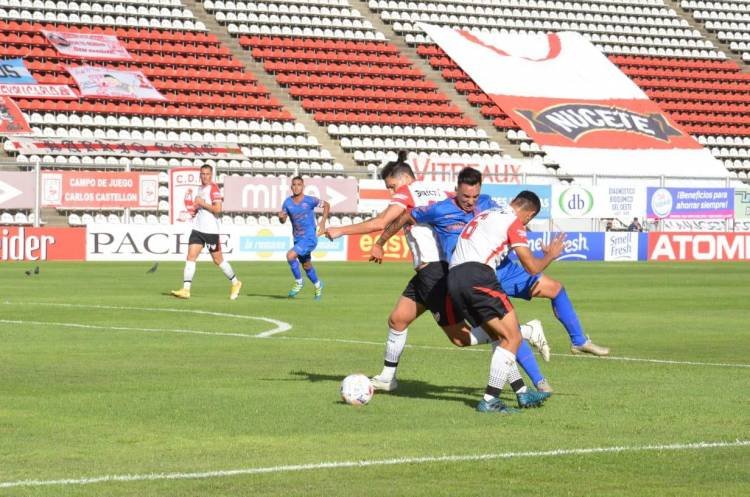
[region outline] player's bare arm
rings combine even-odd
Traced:
[[[280,224],[284,224],[286,221],[288,217],[286,211],[282,210],[277,214]]]
[[[316,235],[319,236],[323,235],[325,233],[327,221],[329,217],[330,211],[330,205],[327,201],[323,200],[321,202],[323,212],[319,221],[318,225],[318,229]]]
[[[388,208],[380,213],[375,217],[361,223],[353,224],[348,226],[334,227],[328,227],[325,231],[326,235],[331,241],[344,235],[365,234],[383,230],[392,222],[398,218],[404,211],[404,206],[395,204],[391,204]]]
[[[549,245],[543,248],[543,258],[536,258],[527,246],[523,246],[513,247],[522,266],[531,274],[537,274],[543,271],[553,261],[561,254],[565,237],[565,233],[559,233],[552,241]]]
[[[397,219],[389,224],[385,229],[371,249],[369,261],[381,264],[384,256],[383,248],[389,239],[405,226],[409,224],[414,224],[415,222],[409,211],[404,211]]]

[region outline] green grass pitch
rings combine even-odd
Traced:
[[[746,263],[664,264],[557,263],[546,272],[565,283],[587,332],[598,342],[612,348],[612,360],[571,356],[565,331],[553,317],[548,300],[515,303],[521,320],[541,318],[553,350],[552,362],[541,365],[556,392],[543,408],[508,416],[475,413],[474,408],[488,376],[488,347],[457,349],[447,341],[428,314],[412,325],[399,372],[400,390],[391,394],[376,394],[368,406],[357,408],[340,403],[339,381],[349,373],[375,374],[381,369],[386,316],[412,272],[407,264],[324,263],[317,269],[326,286],[323,301],[315,302],[309,282],[296,300],[285,298],[292,281],[285,263],[233,263],[244,284],[239,300],[228,301],[229,283],[210,262],[200,262],[189,302],[169,297],[169,290],[181,286],[182,263],[162,263],[154,274],[146,274],[151,263],[42,263],[36,276],[33,263],[0,264],[0,496],[467,496],[490,495],[601,496],[750,496],[750,266]],[[279,325],[270,319],[290,324],[292,329],[264,338],[254,337]]]

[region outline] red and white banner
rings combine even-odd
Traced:
[[[51,139],[35,137],[19,137],[8,140],[17,152],[29,155],[33,154],[42,155],[85,155],[127,157],[152,157],[204,159],[246,160],[238,144],[231,143],[192,143],[161,141],[133,140],[119,140],[101,139],[97,140],[75,139]]]
[[[634,176],[660,175],[713,177],[727,177],[727,172],[721,163],[684,131],[593,45],[577,32],[539,34],[492,34],[466,31],[421,24],[422,28],[476,83],[503,111],[553,158],[567,174],[578,175],[603,174],[618,174]]]
[[[546,173],[546,169],[540,166],[536,166],[529,161],[513,163],[499,161],[495,162],[487,161],[467,161],[452,157],[429,156],[420,154],[420,156],[413,158],[409,161],[417,179],[426,181],[455,183],[459,172],[466,167],[471,167],[480,171],[483,176],[483,183],[514,184],[520,184],[523,180],[523,175]]]
[[[76,81],[82,97],[101,98],[115,98],[145,100],[166,100],[151,83],[141,71],[121,71],[103,67],[85,66],[66,66],[67,70]]]
[[[733,233],[729,232],[719,233],[659,233],[653,232],[648,234],[648,253],[647,260],[652,261],[735,261],[750,260],[750,233]]]
[[[89,34],[58,31],[54,31],[42,30],[42,32],[59,53],[65,55],[73,57],[88,59],[125,60],[132,60],[131,56],[116,36],[99,34]]]
[[[67,85],[22,84],[0,84],[0,95],[3,95],[20,98],[33,98],[56,99],[75,99],[79,98],[73,89]]]
[[[178,224],[192,223],[192,215],[188,209],[188,204],[192,207],[193,200],[199,187],[201,186],[199,167],[177,167],[169,169],[169,183],[170,223]]]
[[[35,190],[35,174],[32,172],[0,172],[0,208],[5,209],[29,209],[34,208]]]
[[[0,226],[0,261],[36,261],[59,260],[86,260],[86,228],[46,228],[6,227]]]
[[[291,193],[291,177],[284,176],[264,177],[226,176],[224,182],[224,210],[234,212],[279,212],[284,201]],[[332,212],[350,213],[357,211],[357,201],[358,197],[357,180],[350,178],[338,178],[320,177],[318,178],[305,178],[305,194],[313,196],[329,202]]]
[[[32,131],[28,123],[25,119],[21,111],[13,100],[7,96],[0,96],[0,135],[23,134],[31,133]]]
[[[41,181],[41,203],[43,207],[51,207],[73,209],[83,208],[94,209],[152,208],[158,207],[158,173],[122,172],[72,171],[43,171]]]

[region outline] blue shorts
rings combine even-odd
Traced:
[[[542,272],[536,275],[532,275],[525,270],[521,265],[507,259],[496,269],[496,275],[502,290],[507,296],[515,298],[521,298],[525,300],[531,300],[532,296],[531,293],[533,287],[542,276]]]
[[[305,263],[311,260],[311,254],[316,247],[318,242],[317,238],[313,239],[301,239],[295,240],[292,250],[297,254],[297,258],[300,263]]]

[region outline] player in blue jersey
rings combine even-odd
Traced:
[[[595,344],[585,334],[572,304],[562,283],[542,273],[532,275],[521,266],[505,257],[496,271],[497,278],[504,293],[510,297],[530,300],[534,297],[550,298],[554,315],[561,323],[568,333],[571,341],[571,352],[575,354],[587,353],[598,356],[605,356],[609,354],[609,349]],[[443,201],[424,208],[412,210],[412,217],[416,222],[430,224],[439,236],[439,243],[443,252],[449,259],[463,226],[477,214],[496,205],[487,195],[480,195],[475,204],[463,205],[455,201]]]
[[[304,180],[299,175],[292,179],[291,189],[292,193],[284,202],[278,216],[279,220],[283,225],[289,217],[292,226],[294,245],[287,253],[287,260],[295,280],[293,287],[288,293],[288,297],[295,298],[303,288],[304,284],[300,269],[300,263],[315,288],[315,300],[321,300],[323,285],[316,273],[311,261],[311,255],[317,244],[319,234],[324,233],[330,209],[329,202],[304,194]],[[322,216],[317,227],[314,210],[321,205],[323,210]]]

